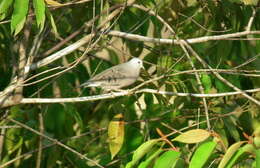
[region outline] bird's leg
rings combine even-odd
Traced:
[[[127,95],[130,96],[131,94],[131,93],[130,89],[113,89],[114,91],[121,92],[127,92]]]

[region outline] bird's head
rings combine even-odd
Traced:
[[[144,68],[143,65],[143,61],[141,59],[137,58],[133,58],[128,62],[131,63],[133,65],[137,66],[139,68]]]

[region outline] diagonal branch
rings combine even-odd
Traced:
[[[213,74],[220,80],[228,86],[236,91],[241,92],[242,95],[250,100],[259,106],[260,106],[260,102],[256,99],[249,95],[245,92],[240,89],[227,80],[221,76],[218,72],[212,71]],[[208,69],[212,69],[213,68],[209,65],[202,59],[200,57],[193,49],[189,44],[186,44],[188,43],[184,41],[184,43],[192,54],[198,59],[198,61],[202,63],[203,65],[204,66],[210,68]]]
[[[55,139],[48,136],[36,130],[35,130],[28,126],[18,121],[11,118],[7,118],[8,121],[9,119],[9,121],[14,123],[34,133],[51,141],[55,143],[61,147],[75,154],[82,159],[86,160],[101,168],[105,168],[104,167],[100,165],[100,164],[93,160],[87,157],[80,153],[68,146]]]

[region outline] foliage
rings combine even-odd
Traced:
[[[259,2],[255,0],[201,1],[192,0],[182,1],[133,1],[129,2],[116,0],[111,1],[27,0],[0,0],[0,97],[1,127],[0,146],[0,167],[123,167],[154,168],[191,167],[260,167],[260,131],[259,106],[260,96],[259,92],[260,82],[259,74],[260,66],[259,52],[260,48],[259,36],[260,23]],[[144,62],[144,69],[139,80],[135,84],[125,88],[127,93],[117,96],[118,92],[106,93],[98,88],[79,88],[78,86],[94,75],[114,65],[127,61],[131,57],[140,57]],[[60,98],[78,98],[82,99],[57,99]],[[38,100],[47,100],[40,104]],[[175,40],[174,44],[169,42]]]

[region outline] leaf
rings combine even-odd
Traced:
[[[150,165],[154,158],[156,158],[159,154],[163,152],[163,151],[160,147],[159,149],[146,159],[145,161],[141,162],[141,164],[137,167],[140,168],[146,168]]]
[[[42,31],[44,26],[45,20],[45,4],[44,0],[33,0],[33,5],[35,10],[37,25],[40,29],[40,33]]]
[[[17,149],[18,151],[20,147],[21,148],[24,142],[24,138],[23,137],[19,137],[20,133],[20,130],[16,128],[12,128],[8,129],[5,136],[9,138],[6,138],[5,143],[5,147],[8,153],[8,155],[9,155],[13,154]]]
[[[131,162],[131,166],[133,166],[138,163],[141,158],[148,152],[150,151],[155,144],[159,141],[161,140],[159,139],[153,139],[151,140],[150,140],[144,143],[136,149],[136,150],[133,155],[132,160],[132,161],[127,164],[130,164]]]
[[[256,152],[256,167],[260,167],[260,149],[257,149]]]
[[[0,20],[2,20],[6,17],[8,10],[13,2],[13,0],[2,0],[0,3]]]
[[[245,153],[248,152],[252,153],[254,150],[254,146],[251,144],[247,144],[237,150],[233,157],[229,160],[225,167],[226,168],[232,168],[236,162],[239,158],[241,156]]]
[[[234,154],[240,147],[242,144],[246,142],[247,141],[240,141],[230,146],[223,157],[218,167],[219,168],[224,168],[228,162]]]
[[[206,74],[202,74],[201,81],[206,93],[209,93],[210,89],[211,89],[212,85],[211,79],[209,75],[205,73]]]
[[[196,149],[196,150],[193,156],[192,157],[189,167],[190,168],[199,168],[204,166],[204,165],[207,161],[211,155],[215,148],[217,144],[215,141],[208,141],[203,143]]]
[[[119,152],[123,144],[124,138],[124,121],[122,121],[123,117],[123,115],[121,114],[117,114],[109,124],[108,128],[109,146],[110,151],[111,155],[111,159],[113,159],[115,155]]]
[[[244,153],[240,151],[242,150],[238,150],[235,154],[228,162],[226,165],[226,168],[232,168],[239,156],[240,156]]]
[[[253,138],[254,146],[255,144],[256,148],[260,148],[260,137],[258,136],[257,136]]]
[[[12,15],[11,22],[11,33],[14,33],[14,37],[15,36],[21,31],[24,26],[24,24],[26,20],[26,16],[28,12],[28,10],[29,0],[22,0],[24,1],[19,0],[15,0],[14,7],[14,11]]]
[[[20,155],[21,157],[22,149],[23,148],[19,148],[17,151],[15,158],[19,158]],[[18,159],[18,160],[14,162],[14,167],[20,167],[21,161],[21,159]]]
[[[52,29],[55,36],[56,37],[58,37],[59,36],[56,25],[54,19],[52,15],[48,9],[49,8],[46,8],[46,12],[47,16],[51,23]]]
[[[154,168],[173,168],[177,162],[181,154],[180,152],[171,150],[172,151],[168,151],[162,154],[155,163],[155,164]]]
[[[60,6],[62,5],[62,4],[53,0],[45,0],[46,3],[51,6],[57,6],[55,7]]]
[[[259,0],[241,0],[241,2],[242,2],[246,5],[257,5],[257,4]]]
[[[210,132],[209,132],[205,130],[199,129],[193,129],[195,130],[190,130],[184,133],[183,133],[172,140],[172,141],[176,141],[184,143],[192,144],[193,143],[197,143],[201,142],[205,140],[210,136]]]
[[[236,141],[240,141],[240,137],[239,133],[237,129],[236,123],[230,118],[232,117],[227,117],[229,118],[223,118],[223,119],[225,126],[229,129],[225,130],[228,131],[231,135]]]
[[[215,85],[219,92],[226,92],[230,91],[230,88],[228,86],[218,79],[215,79]]]
[[[59,161],[59,157],[61,154],[61,149],[56,147],[52,148],[50,148],[46,153],[46,167],[50,168],[54,168],[57,163],[58,159]]]
[[[133,167],[132,160],[130,163],[129,161],[125,167],[126,168],[132,168]]]
[[[170,70],[168,69],[172,66],[173,62],[173,58],[170,56],[166,56],[168,55],[164,56],[164,55],[159,57],[157,63],[158,61],[157,65],[158,63],[157,72],[158,70],[157,74],[159,75],[164,74]]]

